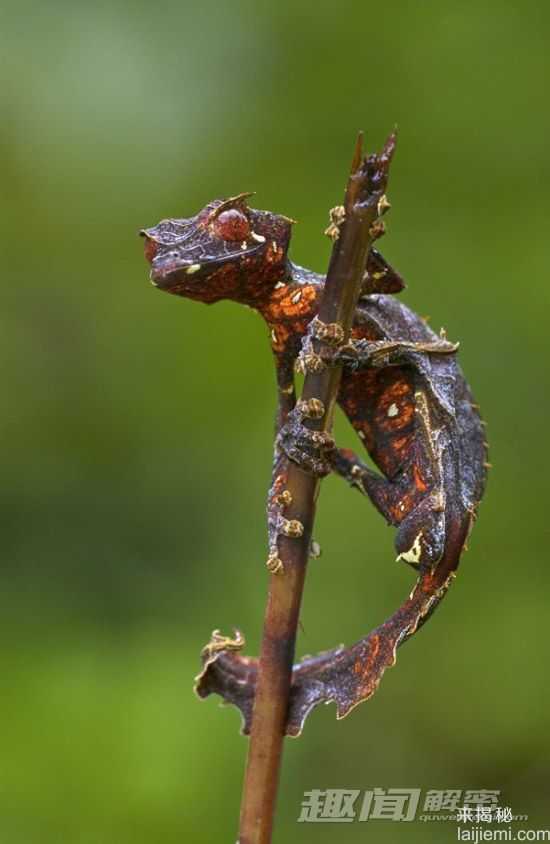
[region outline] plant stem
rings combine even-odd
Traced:
[[[300,521],[304,528],[301,538],[280,537],[277,545],[284,572],[271,575],[260,655],[258,680],[255,697],[249,748],[241,808],[239,844],[270,844],[271,840],[298,623],[319,486],[319,479],[300,470],[296,464],[289,463],[287,485],[293,501],[285,512],[287,519]],[[372,227],[380,213],[380,199],[384,193],[389,165],[396,137],[391,134],[380,155],[362,159],[362,134],[358,135],[344,202],[345,217],[334,245],[318,315],[322,323],[339,323],[344,333],[344,340],[348,339],[372,241],[381,232]],[[319,372],[308,372],[305,378],[302,399],[317,398],[323,403],[325,410],[323,418],[305,420],[311,430],[330,431],[341,374],[341,367],[328,367]]]

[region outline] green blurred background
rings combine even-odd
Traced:
[[[255,205],[296,217],[292,258],[322,272],[330,246],[323,234],[329,208],[340,201],[356,129],[365,128],[369,149],[378,147],[396,121],[401,133],[389,191],[393,206],[382,251],[409,279],[403,300],[462,342],[461,360],[487,421],[494,471],[459,577],[441,610],[401,654],[374,699],[337,724],[333,706],[315,710],[300,740],[287,742],[278,813],[278,842],[455,841],[456,824],[296,825],[304,790],[347,787],[492,788],[534,828],[550,826],[547,644],[550,531],[547,510],[548,353],[548,49],[550,5],[540,2],[307,3],[303,2],[207,4],[7,1],[2,12],[1,128],[4,413],[3,568],[1,598],[0,841],[12,844],[127,844],[235,841],[246,742],[237,712],[192,696],[200,649],[214,627],[243,629],[249,653],[257,653],[266,592],[264,502],[270,472],[274,379],[265,327],[252,312],[224,302],[213,308],[163,295],[150,286],[137,230],[167,216],[189,216],[213,198],[256,189]],[[299,654],[357,640],[398,605],[413,583],[408,567],[393,565],[393,535],[373,509],[335,478],[324,482],[315,534],[325,554],[309,568]],[[339,439],[354,444],[345,423],[338,421]]]

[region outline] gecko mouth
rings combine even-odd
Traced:
[[[201,258],[200,254],[192,254],[185,258],[177,253],[167,253],[159,255],[152,259],[150,276],[152,283],[159,288],[170,287],[175,284],[182,284],[191,285],[195,282],[203,281],[205,277],[226,265],[240,259],[254,257],[262,250],[260,244],[236,251],[228,252],[216,257],[209,256]]]

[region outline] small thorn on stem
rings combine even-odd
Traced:
[[[396,145],[397,139],[397,125],[395,125],[394,129],[389,135],[385,142],[384,146],[380,155],[380,159],[384,162],[385,169],[388,168],[394,153]]]
[[[284,573],[284,567],[282,561],[276,552],[271,553],[266,562],[266,566],[269,572],[273,575],[278,575]]]
[[[315,398],[310,398],[312,399],[298,401],[297,405],[297,409],[303,417],[311,419],[321,419],[325,413],[325,406],[323,402]]]
[[[391,208],[391,204],[387,198],[386,194],[383,194],[378,201],[377,207],[377,211],[379,218],[384,214]]]
[[[355,174],[361,165],[361,161],[363,153],[363,146],[364,134],[362,130],[360,130],[357,137],[351,167],[351,174]]]
[[[303,523],[295,519],[289,520],[282,518],[280,524],[280,532],[284,535],[291,538],[299,538],[303,535],[304,529]]]
[[[287,489],[285,489],[277,495],[275,499],[276,503],[283,507],[291,506],[289,505],[292,504],[292,496],[291,492]]]
[[[318,542],[312,540],[310,546],[310,557],[314,559],[318,559],[321,555],[322,551],[320,546]]]

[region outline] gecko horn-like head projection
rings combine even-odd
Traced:
[[[151,280],[157,287],[171,293],[210,304],[223,299],[231,299],[254,306],[269,297],[274,286],[288,271],[287,255],[293,221],[285,216],[250,208],[247,203],[249,192],[228,199],[211,201],[194,217],[182,219],[165,219],[154,227],[142,230],[140,234],[145,238],[145,254],[151,265]]]

